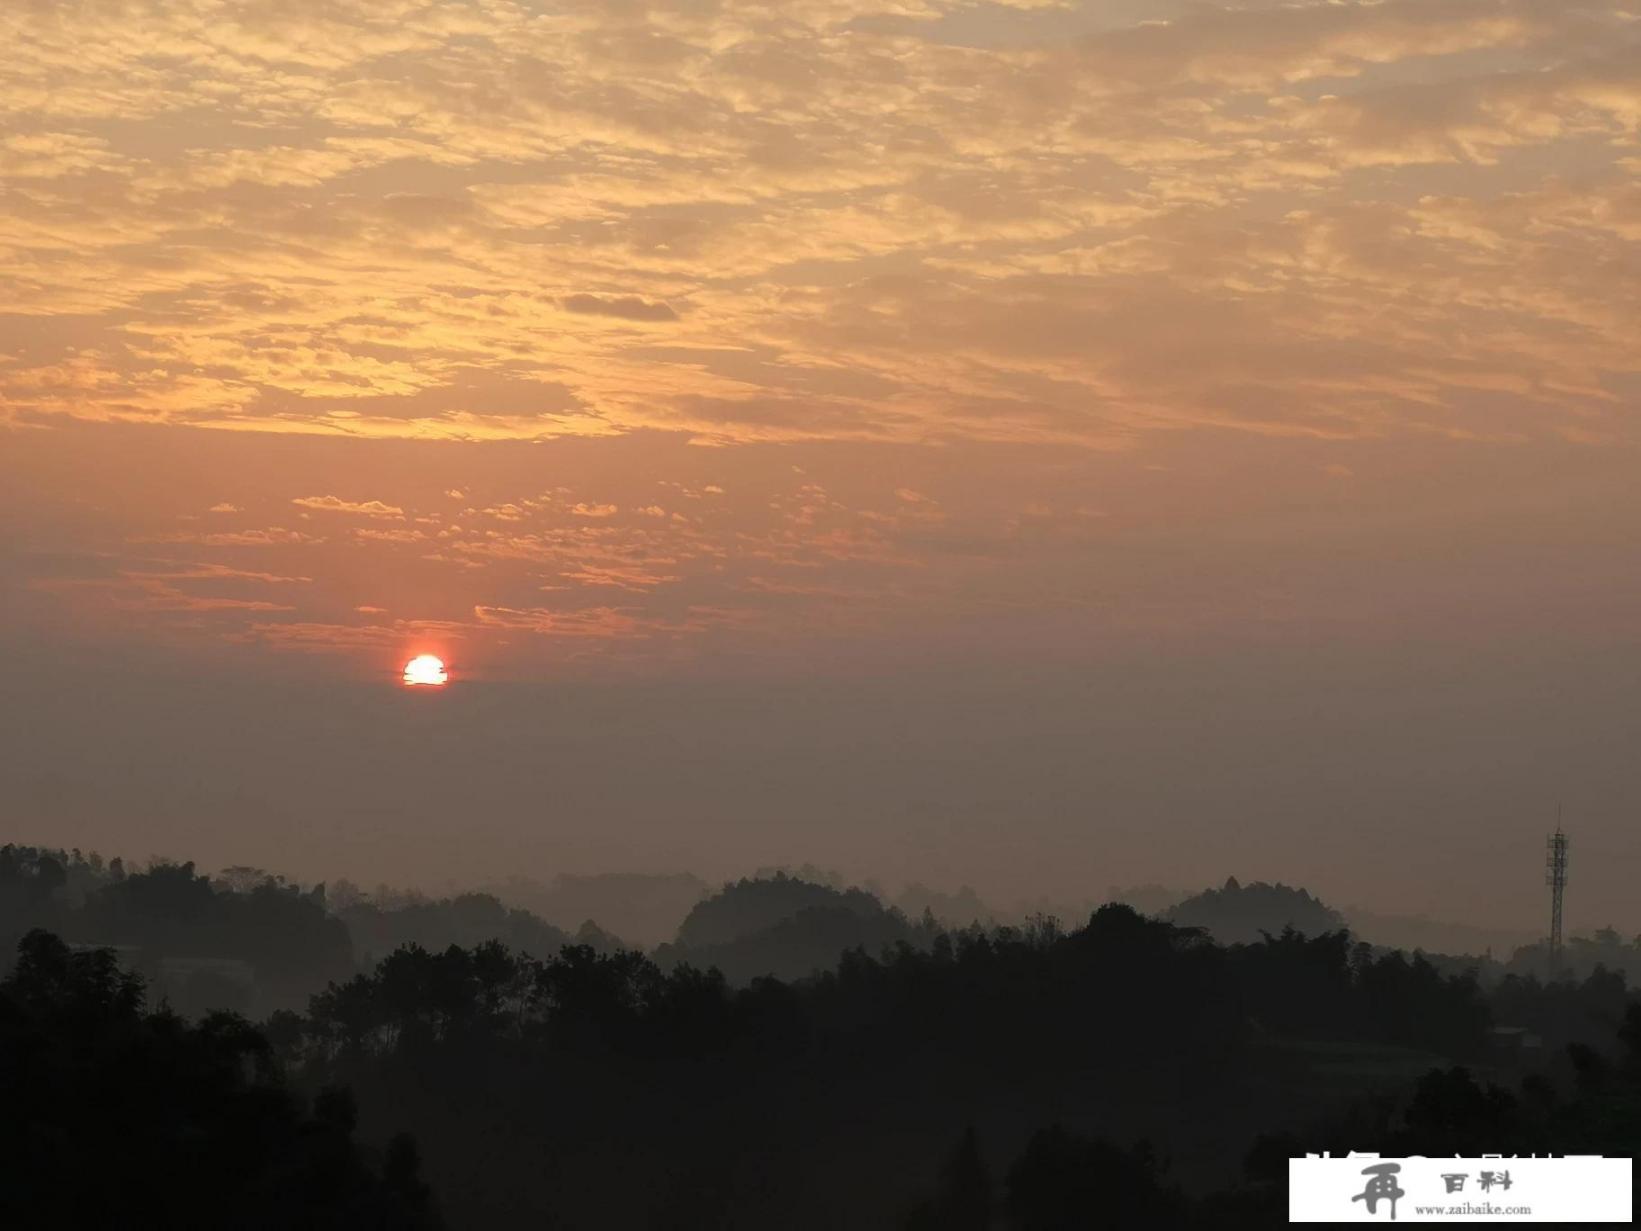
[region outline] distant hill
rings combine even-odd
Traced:
[[[1287,926],[1310,936],[1347,928],[1345,918],[1303,889],[1277,883],[1253,882],[1243,887],[1233,876],[1219,889],[1209,889],[1187,898],[1166,912],[1165,918],[1176,925],[1204,929],[1220,944],[1260,942],[1263,932],[1278,936]]]
[[[779,873],[763,878],[747,878],[725,885],[721,891],[697,903],[679,927],[674,943],[685,948],[699,948],[726,943],[759,933],[810,908],[841,908],[866,917],[884,913],[883,903],[862,889],[839,889]]]
[[[1125,888],[1113,885],[1108,889],[1107,900],[1112,903],[1126,905],[1142,914],[1154,917],[1160,917],[1189,896],[1188,891],[1175,889],[1153,883]]]
[[[990,925],[996,921],[996,915],[979,897],[971,886],[963,885],[954,894],[931,889],[919,883],[908,884],[895,901],[895,906],[911,919],[920,919],[926,911],[943,925],[953,929],[968,927],[973,924]]]
[[[1412,951],[1480,956],[1489,953],[1497,960],[1504,961],[1519,947],[1533,943],[1537,938],[1530,931],[1497,929],[1435,920],[1422,916],[1402,916],[1383,914],[1358,907],[1347,906],[1340,908],[1354,935],[1372,944]]]
[[[898,942],[923,940],[924,926],[911,923],[901,911],[885,907],[875,896],[858,888],[838,889],[778,873],[771,877],[742,879],[696,905],[680,927],[676,941],[656,950],[656,960],[664,969],[684,962],[701,969],[716,967],[732,982],[743,983],[764,974],[790,980],[835,967],[842,952],[860,946],[873,953]]]
[[[483,891],[514,907],[525,909],[561,928],[572,929],[591,918],[629,943],[651,947],[674,938],[679,927],[692,908],[712,891],[706,881],[692,874],[611,873],[592,875],[560,874],[548,884],[518,876],[482,887]]]
[[[347,977],[354,969],[347,928],[328,912],[324,886],[300,887],[263,872],[240,868],[226,881],[216,882],[197,872],[194,864],[156,861],[145,868],[127,868],[118,857],[105,864],[98,856],[8,844],[0,849],[0,961],[30,929],[47,928],[71,945],[118,949],[126,966],[148,977],[154,994],[185,1015],[223,1007],[256,1015],[305,1003],[308,996],[331,979]]]
[[[605,951],[621,944],[588,920],[575,935],[546,921],[526,910],[509,907],[490,894],[468,893],[445,899],[412,899],[384,904],[366,900],[349,905],[336,912],[348,927],[357,960],[366,965],[384,957],[402,945],[413,943],[437,952],[453,944],[470,948],[490,940],[499,940],[516,950],[547,958],[567,944],[586,943]]]
[[[1568,938],[1555,966],[1561,977],[1579,981],[1589,978],[1598,971],[1623,975],[1631,986],[1641,982],[1641,935],[1626,940],[1616,929],[1608,926],[1596,930],[1592,933],[1575,935]],[[1516,949],[1505,965],[1505,973],[1545,978],[1552,965],[1546,942],[1535,940]]]
[[[196,1016],[213,1009],[229,1009],[257,1016],[302,1005],[331,980],[342,980],[409,943],[438,953],[453,945],[471,948],[493,939],[545,959],[567,944],[584,944],[604,953],[623,946],[589,919],[572,932],[486,894],[471,893],[438,899],[383,889],[370,896],[343,880],[332,897],[323,885],[301,886],[260,868],[232,866],[212,878],[198,872],[194,864],[157,861],[142,868],[81,853],[6,844],[0,850],[0,965],[28,930],[47,927],[70,945],[113,948],[127,967],[147,977],[154,995],[182,1014]]]

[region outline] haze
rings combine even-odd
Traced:
[[[1641,347],[1641,9],[1633,3],[1443,0],[1277,5],[819,0],[620,3],[376,0],[83,4],[25,0],[0,11],[0,577],[6,662],[0,776],[9,840],[410,885],[478,884],[515,874],[691,871],[710,880],[808,860],[854,879],[973,886],[989,901],[1090,899],[1112,885],[1280,878],[1335,902],[1524,930],[1543,928],[1543,837],[1561,815],[1573,839],[1568,931],[1610,923],[1633,935],[1641,665]],[[404,690],[404,662],[427,651],[451,665],[448,689]]]

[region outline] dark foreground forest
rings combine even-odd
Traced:
[[[870,896],[784,878],[742,882],[693,909],[673,942],[646,955],[595,928],[576,938],[507,909],[418,902],[411,922],[378,903],[369,922],[377,941],[413,925],[427,938],[489,913],[495,936],[439,946],[414,940],[363,958],[325,894],[270,882],[225,887],[170,866],[107,879],[75,896],[40,853],[10,848],[0,900],[17,956],[0,989],[0,1225],[222,1227],[903,1228],[1266,1227],[1286,1223],[1285,1158],[1298,1151],[1635,1154],[1641,1138],[1641,1001],[1609,970],[1549,981],[1360,944],[1346,930],[1267,932],[1251,943],[1219,944],[1204,931],[1109,904],[1069,931],[1045,918],[1025,927],[948,927],[883,911]],[[335,968],[298,1008],[181,1014],[145,991],[144,967],[157,986],[192,928],[199,962],[247,966],[249,988],[208,963],[191,971],[243,1003],[262,998],[257,952],[284,989],[317,961]],[[1264,890],[1215,890],[1245,915]],[[748,973],[811,961],[801,978]]]

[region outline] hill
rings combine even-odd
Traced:
[[[1347,928],[1343,917],[1304,890],[1277,883],[1253,882],[1244,887],[1232,876],[1220,889],[1209,889],[1190,897],[1168,910],[1163,917],[1178,926],[1204,929],[1220,944],[1255,943],[1265,934],[1278,935],[1287,927],[1311,937]]]

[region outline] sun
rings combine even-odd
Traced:
[[[442,660],[434,655],[424,654],[412,658],[405,666],[403,678],[405,684],[415,686],[444,686],[448,681],[448,673]]]

